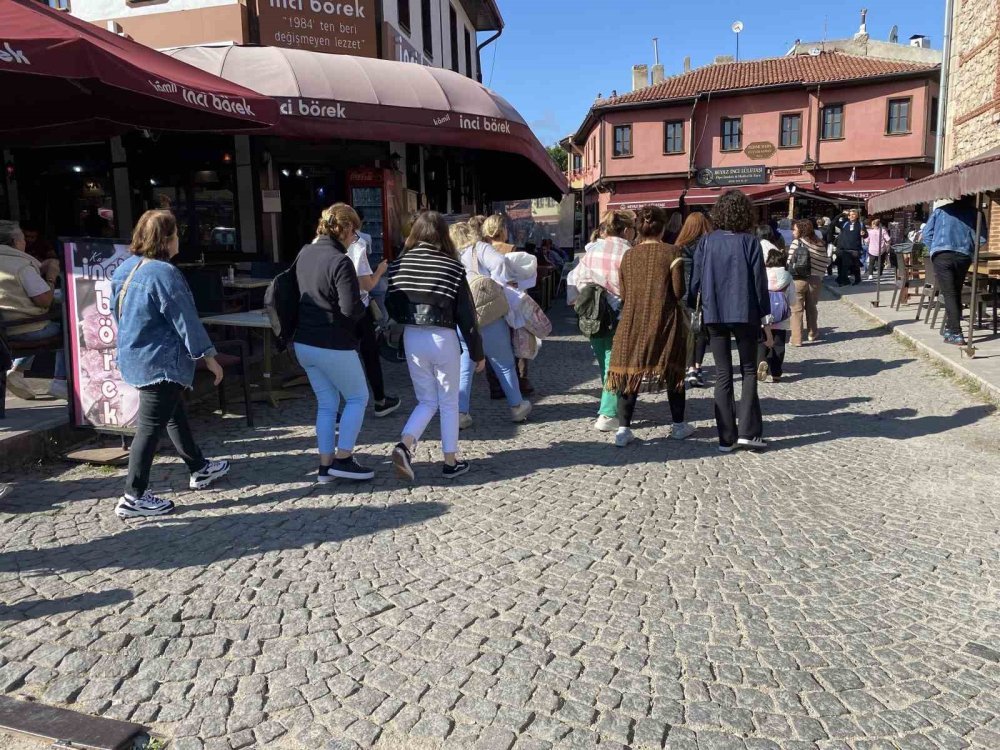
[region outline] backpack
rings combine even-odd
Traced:
[[[801,240],[796,240],[793,245],[794,251],[791,262],[790,272],[794,279],[808,279],[811,274],[811,257],[807,243]]]
[[[275,337],[275,344],[278,351],[284,351],[291,342],[298,324],[301,293],[298,285],[295,261],[290,268],[278,274],[269,284],[264,294],[264,307]]]
[[[574,309],[578,316],[578,326],[580,331],[584,336],[591,337],[605,336],[614,332],[616,325],[616,319],[607,299],[607,292],[601,286],[589,284],[582,288],[574,304]]]
[[[491,278],[480,273],[477,249],[473,246],[472,251],[472,272],[467,274],[468,281],[476,311],[477,324],[481,327],[488,325],[504,317],[509,311],[509,305],[502,286]]]
[[[785,293],[787,285],[783,290],[769,291],[770,302],[771,306],[771,314],[773,318],[773,323],[780,323],[790,318],[791,313]]]

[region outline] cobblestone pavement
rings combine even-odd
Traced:
[[[157,463],[154,489],[173,488],[181,512],[163,521],[123,524],[111,513],[122,474],[56,465],[18,479],[15,495],[0,511],[0,692],[146,724],[175,739],[173,748],[510,748],[843,749],[1000,747],[1000,433],[991,410],[842,305],[832,300],[821,305],[825,341],[791,352],[787,383],[761,386],[771,450],[765,455],[717,453],[709,391],[695,391],[688,404],[698,433],[684,444],[666,440],[667,407],[663,396],[640,401],[636,444],[620,450],[589,428],[596,411],[596,368],[563,307],[553,313],[562,336],[546,343],[532,373],[541,395],[529,425],[515,427],[478,382],[475,428],[462,435],[474,472],[452,485],[440,479],[436,444],[427,439],[417,451],[419,485],[404,488],[392,478],[386,458],[405,415],[365,423],[363,454],[380,465],[373,485],[314,485],[310,397],[259,415],[260,429],[205,413],[195,421],[209,453],[235,458],[234,472],[213,491],[189,492],[181,463],[171,458]],[[413,401],[401,367],[386,366],[407,408]]]

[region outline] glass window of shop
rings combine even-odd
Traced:
[[[39,238],[54,249],[58,236],[111,238],[119,236],[115,219],[109,150],[106,143],[97,144],[25,149],[14,149],[10,163],[4,164],[10,175],[12,188],[16,190],[21,221],[39,232]]]
[[[168,209],[177,216],[181,261],[224,260],[240,252],[240,246],[236,204],[235,150],[232,136],[178,136],[162,134],[155,141],[137,134],[128,137],[126,144],[135,218],[150,209]]]

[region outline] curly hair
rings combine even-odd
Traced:
[[[812,221],[808,219],[801,219],[794,222],[793,227],[798,230],[799,237],[803,240],[815,241],[815,229]]]
[[[316,232],[316,236],[327,236],[338,239],[347,234],[358,230],[361,226],[361,220],[354,208],[344,203],[336,203],[323,211],[319,220]]]
[[[483,222],[482,229],[483,238],[487,241],[497,241],[504,242],[507,238],[506,217],[502,214],[495,214],[490,216]]]
[[[169,211],[163,210],[148,210],[139,219],[134,230],[130,247],[130,252],[135,255],[155,260],[169,260],[169,245],[171,240],[177,232],[177,224],[175,216]]]
[[[734,189],[726,192],[717,200],[711,211],[711,220],[716,229],[733,232],[749,232],[754,223],[753,216],[753,207],[751,201],[743,192]]]
[[[668,218],[666,210],[658,206],[643,206],[636,213],[636,226],[639,237],[647,239],[661,239],[665,230]]]

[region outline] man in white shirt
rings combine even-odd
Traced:
[[[357,273],[362,301],[366,309],[365,314],[358,323],[359,352],[368,382],[373,392],[374,410],[375,417],[385,417],[399,408],[400,398],[385,395],[383,376],[375,327],[375,322],[370,303],[370,293],[379,282],[387,269],[388,263],[384,259],[373,272],[368,259],[372,240],[371,236],[357,231],[355,241],[347,248],[347,253],[355,267]]]

